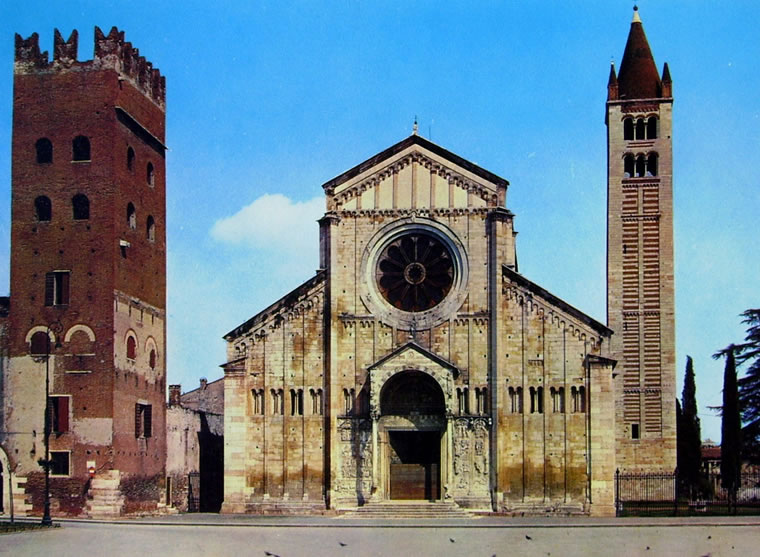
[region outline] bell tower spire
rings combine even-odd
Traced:
[[[638,9],[634,8],[633,18],[618,75],[613,67],[609,75],[606,120],[608,135],[607,304],[608,326],[615,332],[610,344],[610,357],[617,360],[616,409],[617,467],[642,471],[671,470],[676,466],[676,430],[674,401],[676,397],[674,295],[672,167],[672,82],[669,68],[665,65],[661,81]]]

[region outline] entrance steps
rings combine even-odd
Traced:
[[[398,519],[472,519],[474,516],[453,502],[445,501],[434,501],[430,502],[417,500],[392,500],[387,501],[368,502],[363,506],[343,512],[343,518]]]
[[[118,470],[110,470],[102,473],[92,478],[89,491],[90,498],[86,502],[87,514],[90,518],[101,519],[112,519],[120,517],[124,502],[124,498],[119,489],[120,481],[120,474]]]

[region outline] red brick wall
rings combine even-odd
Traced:
[[[51,449],[71,450],[72,483],[85,479],[87,461],[95,460],[98,468],[118,468],[127,476],[150,478],[163,477],[165,465],[165,302],[166,298],[165,173],[165,120],[163,79],[115,29],[106,37],[96,31],[96,60],[79,63],[71,57],[50,62],[38,54],[36,35],[26,40],[17,37],[13,109],[12,178],[10,356],[22,358],[29,352],[25,339],[31,327],[60,323],[59,346],[53,348],[51,393],[72,395],[71,409],[72,430],[89,418],[112,419],[111,443],[103,446],[103,434],[96,443],[72,432],[51,436]],[[115,299],[118,295],[160,316],[160,327],[138,337],[144,354],[147,336],[155,337],[161,377],[146,379],[150,372],[142,362],[122,370],[113,363],[125,348],[114,332],[117,328]],[[67,330],[78,323],[92,328],[96,340],[84,374],[64,373],[73,367],[70,346],[62,340]],[[54,270],[70,270],[70,296],[68,305],[45,307],[45,274]],[[152,435],[148,440],[135,438],[134,408],[138,399],[152,404]],[[90,162],[72,162],[72,140],[81,134],[90,140]],[[79,192],[90,199],[89,220],[73,220],[72,199]],[[52,218],[48,223],[36,220],[34,199],[45,194],[52,201]],[[35,142],[44,137],[53,143],[52,163],[37,163]],[[127,204],[136,206],[136,228],[128,227]],[[150,214],[155,221],[155,240],[147,238],[147,219]],[[132,171],[127,168],[127,150],[130,146],[136,152]],[[154,183],[148,185],[146,168],[149,161],[153,166]],[[119,240],[130,242],[123,254]],[[91,420],[81,431],[91,431],[94,426]]]

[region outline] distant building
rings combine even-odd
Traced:
[[[38,461],[44,457],[45,376],[49,370],[49,396],[52,514],[104,516],[156,509],[163,494],[166,454],[165,411],[166,251],[165,228],[165,79],[114,27],[107,36],[95,27],[93,60],[77,60],[78,35],[75,30],[67,41],[56,31],[52,61],[39,47],[37,33],[26,39],[16,35],[12,140],[12,209],[10,266],[10,301],[1,362],[0,461],[14,472],[15,495],[23,497],[15,512],[42,513],[44,494],[43,470]]]
[[[701,453],[702,469],[706,474],[713,475],[720,474],[721,454],[721,446],[708,439],[703,442],[701,448]]]
[[[181,385],[170,385],[167,413],[167,491],[166,504],[182,511],[216,512],[220,510],[223,494],[223,482],[224,386],[223,378],[209,383],[205,379],[201,379],[199,388],[181,395]]]

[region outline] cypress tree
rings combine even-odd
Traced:
[[[738,399],[737,378],[734,351],[734,345],[731,345],[722,351],[726,358],[724,376],[721,437],[721,470],[722,486],[729,491],[729,502],[735,502],[735,497],[740,477],[741,455],[741,424]]]
[[[679,473],[684,480],[686,485],[694,489],[699,485],[701,464],[701,428],[696,399],[696,384],[692,358],[687,355],[687,360],[682,394],[681,415],[681,427],[678,433],[684,439],[679,444],[682,452],[679,461]]]

